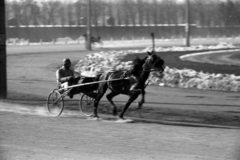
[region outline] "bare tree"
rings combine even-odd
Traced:
[[[129,19],[130,16],[128,10],[128,4],[129,6],[128,2],[130,1],[126,0],[122,0],[121,2],[122,4],[121,5],[122,9],[121,7],[122,13],[121,19],[122,17],[123,19],[123,21],[125,25],[129,25],[130,24]]]
[[[49,25],[53,25],[57,24],[56,20],[56,16],[57,17],[61,7],[61,2],[52,0],[52,1],[43,2],[42,5],[43,5],[42,10],[42,16],[41,16],[44,23],[45,24]],[[62,14],[61,16],[63,16]]]
[[[136,19],[137,13],[136,15],[137,9],[137,3],[136,5],[135,1],[126,1],[129,2],[125,4],[127,4],[126,8],[127,6],[127,10],[129,14],[131,22],[135,27],[136,24]]]
[[[145,21],[147,22],[144,22],[148,25],[150,25],[152,21],[152,15],[151,17],[152,12],[152,10],[151,12],[152,7],[151,3],[147,2],[146,4],[145,2],[145,10],[144,8],[145,12],[144,11],[145,15]]]
[[[236,24],[239,25],[240,25],[240,2],[238,1],[235,2],[236,15],[236,19],[234,20],[236,20]]]
[[[162,4],[164,7],[165,12],[164,17],[164,22],[168,24],[176,24],[177,22],[177,18],[178,16],[176,10],[177,6],[175,1],[173,0],[166,0],[162,2]]]
[[[26,25],[30,25],[29,24],[31,20],[30,8],[30,4],[34,1],[32,0],[22,0],[20,1],[13,1],[12,3],[12,7],[15,19],[16,18],[18,22],[18,24]]]
[[[205,23],[205,14],[204,14],[206,10],[205,7],[204,3],[206,3],[202,0],[194,0],[196,1],[191,1],[191,10],[194,12],[191,12],[190,18],[192,23],[195,23],[200,25],[204,25]]]
[[[39,24],[38,19],[39,21],[41,17],[40,8],[37,3],[38,2],[32,2],[31,4],[30,2],[31,14],[31,22],[32,20],[34,25],[38,25]]]
[[[145,4],[144,0],[137,0],[137,12],[139,20],[139,24],[142,25],[143,25],[144,21],[144,8]]]
[[[113,7],[112,2],[110,3],[106,3],[105,7],[106,5],[106,11],[108,18],[108,23],[106,24],[111,25],[115,25],[115,19],[113,15]],[[104,11],[103,13],[103,17],[105,17],[106,16]],[[103,25],[105,25],[105,21],[104,21]],[[105,20],[105,18],[103,19]]]
[[[122,1],[117,1],[116,3],[117,17],[117,23],[118,25],[122,25],[124,21],[123,14],[124,16],[124,11],[122,5]]]
[[[91,12],[93,23],[96,27],[97,26],[99,25],[99,19],[103,14],[104,10],[105,12],[104,8],[104,4],[102,0],[94,0],[90,1],[92,2],[91,4],[92,12]]]
[[[221,13],[221,17],[222,17],[225,24],[226,25],[230,26],[235,25],[237,25],[239,20],[238,21],[240,12],[237,4],[239,3],[231,1],[232,0],[229,0],[225,3],[221,3],[220,7]]]
[[[67,9],[66,10],[67,6],[64,4],[66,3],[62,3],[59,9],[57,10],[55,14],[60,16],[56,17],[55,15],[55,22],[58,18],[59,20],[59,24],[64,25],[68,24]]]
[[[217,11],[218,9],[217,4],[219,4],[219,3],[213,0],[207,0],[209,1],[205,1],[204,7],[204,11],[202,11],[204,15],[204,25],[209,26],[214,26],[216,25],[216,21],[219,17],[218,15],[218,11]]]
[[[66,5],[66,9],[68,22],[69,25],[74,25],[73,15],[74,11],[74,8],[73,3],[66,3],[68,4],[64,4]]]
[[[185,11],[184,3],[176,3],[176,0],[120,0],[116,1],[96,0],[92,0],[92,18],[93,24],[97,25],[101,24],[105,25],[107,17],[112,19],[115,22],[108,24],[115,24],[116,19],[116,24],[127,24],[125,25],[134,24],[132,25],[139,24],[141,25],[146,24],[162,24],[166,23],[171,24],[184,23]],[[56,0],[43,1],[39,4],[34,0],[16,0],[12,1],[6,1],[6,18],[14,17],[19,25],[40,24],[75,24],[75,19],[78,24],[86,24],[86,4],[87,0],[78,0],[74,2],[68,1],[67,0],[63,2]],[[232,25],[240,25],[240,1],[228,0],[224,2],[213,0],[190,0],[191,6],[191,23],[196,23],[202,25],[219,25],[221,24],[230,26]]]
[[[11,12],[12,14],[11,6],[11,2],[7,1],[5,3],[5,10],[6,14],[5,12],[6,20],[7,20],[12,17]]]
[[[153,6],[152,7],[152,11],[151,9],[152,13],[151,12],[152,15],[154,24],[156,25],[159,24],[159,15],[160,17],[159,8],[159,4],[157,0],[153,0],[152,4]]]
[[[87,6],[86,8],[87,3],[86,0],[78,0],[75,4],[74,6],[76,7],[76,16],[77,22],[79,25],[82,24],[86,24],[86,22],[83,22],[86,16],[86,12],[87,12],[86,10]]]

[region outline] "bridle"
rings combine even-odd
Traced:
[[[151,66],[150,67],[151,69],[139,71],[142,72],[152,72],[156,71],[160,72],[161,71],[159,71],[155,69],[153,69],[155,64],[157,63],[160,58],[160,56],[154,63],[150,63]],[[163,65],[162,69],[163,68],[161,72],[161,74],[163,73],[165,67]],[[150,55],[149,59],[150,58],[154,55]]]

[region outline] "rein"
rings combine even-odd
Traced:
[[[140,72],[150,72],[157,71],[155,69],[151,69],[149,70],[144,70]]]

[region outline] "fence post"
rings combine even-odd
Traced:
[[[3,0],[4,1],[0,1],[0,35],[0,76],[0,99],[6,99],[7,97],[7,65],[6,46],[6,35],[5,12],[5,1]]]

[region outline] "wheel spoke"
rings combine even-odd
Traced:
[[[60,116],[64,108],[64,101],[61,95],[58,91],[54,90],[49,94],[47,102],[47,106],[50,113],[54,116]]]
[[[87,97],[89,96],[83,94],[81,98],[79,103],[80,109],[85,116],[91,116],[93,115],[93,111],[94,105],[93,103],[94,99],[90,97]]]

